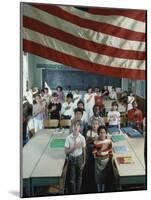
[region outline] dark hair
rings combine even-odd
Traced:
[[[117,106],[118,109],[118,104],[115,100],[114,103],[113,101],[111,105],[113,106]]]
[[[81,125],[80,120],[76,120],[72,122],[72,127],[76,125],[76,124]]]
[[[43,89],[48,91],[48,88],[46,87]]]
[[[40,89],[42,90],[39,92],[43,92],[44,94],[44,89]]]
[[[76,112],[81,112],[82,116],[83,114],[83,109],[79,108],[75,108],[77,109],[74,109],[74,113],[76,114]]]
[[[90,86],[87,87],[87,93],[89,89],[92,89],[93,92],[93,88]]]
[[[58,96],[56,92],[54,92],[53,94],[52,92],[52,97],[57,97]]]
[[[42,97],[38,94],[37,95],[36,93],[35,98],[37,97],[41,97],[40,98]]]
[[[94,88],[99,90],[100,93],[100,87],[97,86]]]
[[[94,105],[93,108],[93,112],[95,108],[98,107],[100,110],[100,106],[98,105]]]
[[[59,89],[58,88],[62,91],[64,89],[60,86],[56,86],[58,87],[55,89]]]
[[[133,106],[134,104],[135,103],[138,105],[137,101],[135,99],[132,103]]]
[[[77,104],[77,105],[82,104],[83,104],[83,108],[84,106],[84,102],[81,100],[79,100]]]
[[[99,135],[100,130],[103,129],[106,131],[107,134],[107,128],[104,126],[99,126],[97,132]]]
[[[69,98],[73,99],[73,94],[72,93],[68,93],[66,97]]]

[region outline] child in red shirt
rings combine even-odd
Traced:
[[[134,128],[138,130],[142,130],[142,126],[143,118],[142,111],[136,107],[138,106],[138,105],[136,101],[135,100],[132,104],[133,108],[132,109],[128,111],[128,124]]]

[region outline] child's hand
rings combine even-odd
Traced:
[[[111,151],[109,154],[109,158],[112,158],[113,157],[113,153]]]
[[[76,143],[74,144],[74,148],[80,148],[81,146],[81,142]]]
[[[67,110],[71,108],[72,107],[68,106],[64,109]]]

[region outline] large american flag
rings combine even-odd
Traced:
[[[146,11],[142,10],[121,9],[103,8],[85,8],[81,9],[71,6],[60,6],[44,4],[30,4],[24,3],[22,12],[23,14],[23,27],[22,31],[23,41],[23,51],[31,53],[75,68],[107,76],[120,77],[142,80],[146,78],[145,74],[146,60]]]

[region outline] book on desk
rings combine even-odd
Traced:
[[[128,148],[127,147],[123,145],[118,145],[120,146],[114,146],[113,149],[114,153],[120,154],[124,154],[124,153],[128,152]]]
[[[107,130],[109,134],[116,134],[120,132],[120,130],[116,127],[111,127],[107,129]]]
[[[134,129],[131,127],[124,127],[120,129],[123,130],[121,131],[127,134],[127,135],[133,138],[142,137],[142,135],[138,130]]]
[[[120,157],[116,157],[118,164],[134,164],[135,163],[132,157],[133,156],[118,156]]]
[[[121,134],[114,134],[114,136],[113,134],[111,138],[113,142],[119,142],[125,140],[125,136]]]

